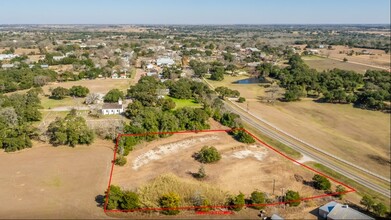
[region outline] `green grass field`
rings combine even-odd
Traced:
[[[61,100],[50,99],[49,97],[43,96],[45,97],[41,97],[41,104],[44,109],[49,109],[57,107],[72,106],[77,106],[82,105],[83,101],[84,103],[84,98],[77,98],[67,97]]]
[[[176,109],[186,107],[197,108],[201,108],[202,106],[202,104],[198,103],[196,103],[194,99],[178,99],[170,97],[166,97],[170,99],[171,99],[175,102],[176,106],[175,110]]]

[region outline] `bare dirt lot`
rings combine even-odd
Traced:
[[[258,98],[264,96],[264,89],[257,84],[232,84],[232,82],[245,77],[230,77],[221,82],[207,81],[214,86],[227,86],[230,88],[239,90],[242,96],[246,98],[247,102],[240,105],[245,109],[249,108],[250,112],[268,121],[283,130],[309,143],[319,147],[342,158],[357,164],[358,165],[389,178],[390,176],[389,156],[390,150],[390,114],[386,114],[381,112],[358,109],[349,105],[322,103],[318,103],[310,99],[305,99],[301,101],[288,103],[278,102],[274,104],[264,103]]]
[[[102,195],[106,189],[112,156],[112,151],[113,143],[108,141],[97,140],[92,146],[78,146],[74,148],[64,146],[60,147],[55,147],[45,144],[39,144],[35,143],[33,148],[14,153],[8,153],[0,152],[0,187],[1,203],[0,214],[1,218],[33,218],[37,219],[50,218],[54,219],[65,218],[107,218],[102,209],[95,200],[96,195]]]
[[[301,182],[296,181],[295,174],[300,175],[305,180],[309,180],[313,177],[314,173],[289,161],[259,143],[248,145],[238,142],[225,132],[214,132],[212,133],[184,134],[176,134],[170,137],[139,145],[127,157],[127,164],[122,167],[115,166],[112,180],[112,184],[120,186],[126,189],[134,190],[144,187],[144,191],[151,189],[150,182],[161,175],[168,174],[172,174],[178,177],[188,184],[196,185],[200,185],[199,192],[208,189],[203,184],[209,185],[209,188],[213,186],[212,192],[216,188],[232,195],[241,192],[248,196],[252,191],[257,190],[263,191],[267,193],[271,196],[273,193],[273,180],[275,180],[275,191],[274,195],[281,195],[282,190],[292,190],[299,191],[302,197],[307,197],[316,195],[321,193],[306,185]],[[192,158],[193,154],[201,149],[204,146],[215,146],[222,156],[222,159],[216,163],[204,165],[207,176],[205,180],[199,181],[194,179],[190,173],[197,172],[201,164]],[[181,190],[180,187],[174,187],[155,192],[161,195],[165,193],[164,190],[170,190],[172,191]],[[219,205],[215,203],[217,201],[211,201],[212,204]]]

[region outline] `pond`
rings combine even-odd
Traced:
[[[248,79],[244,79],[233,82],[236,84],[255,84],[260,83],[260,80],[257,78],[246,78]]]

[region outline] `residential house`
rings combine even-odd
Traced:
[[[166,57],[161,58],[157,59],[157,62],[156,62],[158,66],[170,66],[176,63],[175,62],[173,59]]]
[[[118,103],[104,103],[102,107],[102,113],[103,115],[107,115],[122,114],[124,111],[123,104],[121,98],[120,100],[119,98]]]
[[[15,67],[15,65],[13,64],[2,64],[2,66],[0,66],[4,69],[7,69]]]
[[[375,219],[358,211],[349,207],[348,205],[345,205],[332,201],[319,208],[319,217],[329,220],[335,220],[339,219],[344,220],[342,219],[359,220],[364,219],[369,220],[373,220]]]
[[[18,55],[14,54],[0,54],[0,61],[3,60],[8,60],[12,59],[16,57],[18,57]]]

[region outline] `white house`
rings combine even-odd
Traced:
[[[0,54],[0,60],[8,60],[12,59],[16,57],[18,57],[18,55],[14,54]]]
[[[53,60],[58,61],[59,61],[65,58],[65,56],[53,56]]]
[[[120,114],[124,112],[123,104],[121,98],[120,100],[119,98],[118,103],[104,103],[102,107],[102,114],[105,115],[109,115]]]
[[[174,64],[175,64],[174,60],[170,58],[166,57],[161,58],[157,59],[157,62],[156,62],[158,66],[170,66]]]

